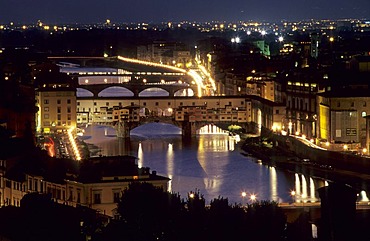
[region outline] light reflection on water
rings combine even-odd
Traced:
[[[126,141],[116,138],[114,129],[109,127],[89,126],[85,132],[86,143],[94,143],[101,151],[101,155],[130,155],[138,157],[138,167],[148,167],[161,175],[171,178],[168,191],[180,194],[182,198],[186,198],[188,192],[198,189],[208,203],[214,198],[221,197],[228,198],[230,203],[244,203],[249,200],[251,194],[256,194],[258,200],[272,200],[280,202],[318,202],[316,189],[328,184],[325,180],[317,179],[300,174],[283,171],[276,168],[258,164],[253,157],[244,156],[240,152],[240,147],[231,136],[223,134],[211,135],[201,135],[189,142],[184,142],[176,127],[158,123],[153,123],[132,131],[130,141]],[[241,192],[247,192],[246,198],[241,196]],[[295,190],[295,196],[291,196],[291,190]],[[164,133],[163,129],[171,133]],[[367,198],[366,193],[361,195]],[[159,133],[154,130],[161,130]]]

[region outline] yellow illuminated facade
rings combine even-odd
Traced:
[[[370,97],[361,96],[346,97],[336,96],[332,93],[318,95],[319,121],[318,125],[319,129],[318,138],[335,143],[350,143],[352,150],[356,145],[356,148],[366,147],[366,119],[365,117],[369,115]]]
[[[36,103],[39,108],[36,118],[37,123],[37,131],[41,133],[56,132],[61,132],[66,131],[71,128],[75,128],[77,123],[76,120],[76,90],[67,90],[62,87],[55,86],[55,88],[47,89],[41,88],[36,91]]]

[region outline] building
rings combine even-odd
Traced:
[[[0,165],[1,169],[0,176],[0,205],[3,206],[20,206],[20,201],[26,193],[34,193],[49,194],[56,202],[73,206],[85,206],[96,210],[100,213],[112,217],[117,215],[116,210],[117,204],[124,190],[127,189],[131,182],[148,182],[167,191],[169,178],[157,175],[155,171],[151,172],[149,168],[139,168],[135,162],[136,158],[131,156],[118,156],[116,157],[101,157],[89,159],[78,164],[79,167],[77,171],[61,173],[55,170],[48,170],[43,173],[41,171],[23,170],[16,168],[7,167],[7,160],[0,160]],[[52,162],[57,161],[53,158]]]
[[[25,137],[34,142],[35,119],[34,117],[37,110],[34,101],[35,92],[32,81],[29,75],[27,61],[22,62],[22,64],[8,60],[2,58],[0,53],[0,125],[6,129],[15,137]],[[22,55],[21,59],[26,56]]]
[[[287,106],[286,115],[288,126],[288,130],[289,134],[293,134],[297,133],[302,134],[309,138],[313,138],[316,137],[317,125],[316,94],[324,90],[319,86],[323,81],[323,77],[320,72],[310,70],[307,67],[299,72],[287,73],[285,77],[286,83],[286,97],[287,101],[286,106]]]
[[[66,74],[59,72],[59,68],[56,66],[49,63],[33,67],[33,76],[37,83],[36,92],[36,104],[39,109],[36,115],[36,122],[37,132],[42,133],[51,133],[62,132],[72,128],[76,128],[77,121],[76,108],[77,110],[76,101],[76,86],[72,79]]]
[[[359,89],[346,89],[342,91],[331,91],[318,94],[318,108],[319,112],[318,127],[318,136],[320,139],[327,140],[332,143],[336,143],[341,145],[348,144],[352,145],[348,147],[353,149],[368,148],[367,142],[366,119],[365,117],[369,115],[370,111],[370,94],[368,89],[359,90]]]
[[[169,65],[173,65],[182,68],[190,67],[192,62],[192,57],[190,52],[187,46],[181,43],[170,42],[164,41],[155,41],[150,44],[138,46],[137,49],[137,59],[145,61],[149,61]]]
[[[282,103],[283,101],[282,85],[277,80],[275,75],[258,73],[253,72],[252,75],[248,76],[246,79],[246,88],[247,94],[260,96],[261,97],[277,103]]]

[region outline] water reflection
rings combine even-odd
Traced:
[[[137,158],[138,156],[138,166],[139,168],[143,167],[143,155],[142,144],[143,143],[139,142],[138,151]]]
[[[151,127],[131,137],[130,141],[116,138],[113,129],[109,127],[103,128],[96,126],[86,130],[84,138],[86,142],[93,143],[100,149],[102,155],[132,155],[138,157],[138,167],[148,167],[161,175],[171,178],[168,191],[179,193],[182,198],[186,197],[188,192],[198,189],[207,202],[220,196],[228,198],[230,203],[240,203],[249,201],[249,196],[254,193],[258,200],[272,200],[280,202],[319,202],[317,188],[329,185],[326,180],[303,175],[304,174],[288,172],[258,163],[255,158],[246,156],[240,154],[240,145],[234,137],[224,133],[213,135],[207,134],[199,135],[191,141],[185,143],[179,135],[167,135],[163,133],[152,133],[158,129],[164,130],[168,127]],[[364,201],[368,200],[366,193],[361,191],[359,199]],[[248,197],[243,198],[241,192],[247,193]],[[295,196],[291,196],[290,190],[295,190]],[[213,127],[207,127],[214,131]]]
[[[278,195],[278,187],[277,189],[278,183],[276,169],[275,167],[270,167],[270,185],[271,195],[270,200],[276,201],[280,201]]]
[[[174,157],[173,144],[171,143],[168,144],[167,155],[166,161],[167,163],[167,170],[168,176],[171,180],[168,186],[168,191],[171,192],[172,192],[172,180],[174,173]]]

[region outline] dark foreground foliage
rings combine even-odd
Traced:
[[[110,223],[103,231],[99,239],[104,240],[152,241],[157,240],[179,241],[186,240],[212,241],[245,240],[263,241],[272,240],[278,241],[283,239],[285,230],[286,218],[283,212],[275,202],[263,201],[257,201],[245,207],[238,205],[230,205],[227,198],[220,197],[211,201],[209,206],[205,206],[205,201],[202,195],[197,191],[190,193],[185,200],[181,199],[179,195],[170,193],[147,183],[132,183],[127,190],[124,191],[118,207],[118,211],[121,215],[121,219]]]

